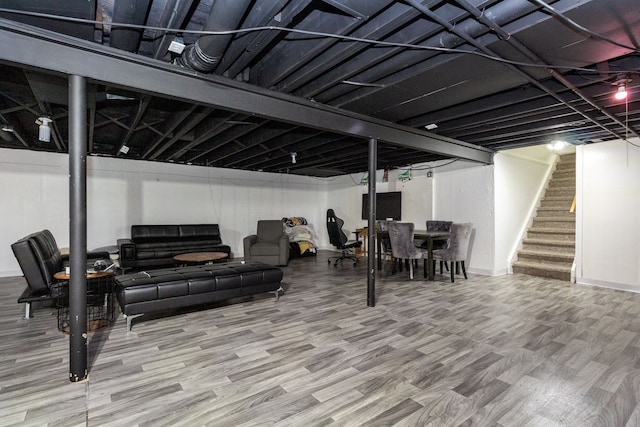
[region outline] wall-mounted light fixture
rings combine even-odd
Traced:
[[[53,122],[51,118],[45,116],[37,118],[36,122],[39,126],[39,140],[43,142],[50,142],[51,134],[51,129],[49,124]]]

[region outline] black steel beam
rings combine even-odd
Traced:
[[[195,102],[218,108],[250,114],[266,118],[362,138],[372,138],[423,151],[489,164],[493,162],[493,151],[463,142],[359,114],[331,107],[213,75],[204,75],[159,61],[98,45],[0,18],[0,43],[13,48],[0,50],[0,60],[59,73],[80,75],[97,81],[167,97]]]

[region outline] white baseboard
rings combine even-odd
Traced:
[[[582,279],[577,279],[576,284],[588,286],[594,286],[606,288],[631,292],[640,293],[640,286],[623,284],[603,281],[598,280]]]
[[[487,276],[498,276],[507,275],[508,273],[507,269],[493,270],[485,269],[471,268],[467,267],[466,269],[468,273],[470,273]]]

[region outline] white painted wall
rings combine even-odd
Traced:
[[[402,182],[398,178],[398,174],[402,171],[394,170],[389,171],[388,182],[382,182],[383,176],[383,170],[376,172],[376,193],[402,191],[402,222],[413,222],[418,229],[425,229],[427,219],[432,219],[432,179],[425,176],[417,174],[410,180]],[[368,193],[368,186],[359,184],[363,174],[355,174],[330,180],[327,187],[329,203],[329,208],[333,208],[337,216],[345,221],[343,228],[348,234],[349,239],[355,238],[351,232],[358,228],[367,226],[367,220],[361,219],[362,207],[362,195]]]
[[[91,248],[115,244],[117,238],[130,236],[130,226],[134,224],[219,223],[223,241],[230,245],[235,256],[243,256],[242,238],[255,232],[257,219],[279,219],[286,216],[303,216],[316,226],[321,247],[329,246],[324,227],[327,195],[325,180],[290,175],[250,172],[98,157],[88,157],[87,162],[87,246]],[[21,275],[20,269],[10,247],[11,243],[32,232],[47,228],[52,231],[60,247],[69,246],[68,155],[21,150],[0,149],[0,201],[0,214],[3,220],[0,224],[0,276]]]
[[[545,148],[540,155],[535,151],[507,150],[494,155],[495,173],[495,254],[494,275],[507,274],[512,259],[529,225],[529,220],[535,212],[537,205],[549,176],[552,172],[555,156]]]
[[[96,157],[88,157],[88,248],[115,244],[115,239],[129,236],[131,224],[172,223],[220,223],[224,242],[231,246],[235,256],[242,256],[242,237],[254,232],[257,219],[304,216],[315,226],[322,248],[330,248],[325,225],[326,209],[333,208],[344,221],[347,233],[367,224],[361,217],[361,196],[368,188],[359,184],[361,174],[325,179]],[[517,232],[528,219],[528,212],[537,200],[535,194],[543,183],[549,155],[523,156],[501,153],[495,156],[495,165],[485,166],[459,161],[445,167],[433,166],[434,178],[426,178],[426,169],[413,172],[413,179],[404,183],[397,180],[398,171],[390,171],[388,183],[382,183],[382,170],[377,173],[377,191],[403,191],[403,220],[421,225],[426,219],[447,219],[475,224],[468,269],[472,272],[489,275],[502,274],[516,240]],[[577,282],[640,291],[640,150],[621,141],[580,146],[577,155],[577,181],[576,247]],[[0,276],[21,275],[20,270],[10,248],[11,243],[31,232],[49,227],[61,247],[69,245],[68,186],[68,156],[24,150],[0,149],[0,250]]]
[[[576,256],[576,282],[597,285],[640,292],[640,147],[640,140],[636,138],[631,141],[635,146],[623,141],[615,141],[579,146],[576,157],[577,175]]]
[[[433,182],[434,219],[443,220],[449,220],[460,223],[469,222],[473,223],[473,232],[469,252],[469,257],[466,264],[468,271],[482,274],[495,275],[495,215],[494,166],[480,166],[469,164],[467,168],[454,170],[438,171],[434,174]]]

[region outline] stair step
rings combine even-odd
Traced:
[[[575,169],[571,169],[565,168],[567,169],[557,169],[553,172],[552,177],[552,179],[557,179],[570,178],[574,180],[575,180],[576,175],[576,171]]]
[[[563,192],[561,193],[567,192],[571,192],[575,194],[576,190],[576,186],[574,185],[568,185],[563,183],[561,184],[554,184],[556,185],[551,184],[547,187],[546,192]]]
[[[527,232],[527,237],[533,239],[540,239],[560,241],[575,241],[575,230],[573,229],[544,228],[541,227],[531,227]]]
[[[575,195],[575,189],[554,188],[550,188],[546,190],[545,194],[545,198],[554,197],[562,197],[566,199],[571,199],[572,201]]]
[[[545,251],[549,252],[560,253],[570,253],[575,254],[575,242],[572,246],[571,244],[564,246],[545,243],[546,244],[523,243],[521,251],[522,250]]]
[[[523,245],[535,245],[551,247],[566,248],[571,248],[573,251],[575,247],[575,240],[556,240],[544,239],[528,238],[523,239]]]
[[[550,201],[552,202],[546,201],[548,202],[542,202],[538,209],[554,209],[569,212],[570,208],[571,208],[572,202],[566,201]]]
[[[556,197],[552,198],[550,197],[546,197],[541,200],[540,207],[566,207],[567,210],[569,210],[573,202],[573,197],[569,198],[565,197]]]
[[[550,227],[531,227],[530,229],[529,227],[529,232],[538,233],[551,234],[549,235],[558,234],[562,235],[571,234],[575,234],[574,230],[568,230],[564,228]]]
[[[575,213],[570,212],[568,209],[540,209],[540,207],[537,211],[537,217],[546,219],[559,217],[560,218],[569,218],[575,221]]]
[[[546,222],[553,221],[563,223],[574,223],[575,221],[575,217],[573,216],[546,216],[542,218],[538,216],[534,218],[534,221],[539,220]]]
[[[537,230],[542,229],[553,229],[562,230],[566,233],[575,233],[575,221],[572,220],[563,222],[561,221],[547,221],[540,217],[536,217],[533,221],[531,229]]]
[[[554,175],[552,178],[549,183],[549,186],[556,186],[560,187],[564,186],[571,187],[575,187],[575,181],[576,183],[575,177],[571,176],[556,177],[554,173]]]
[[[543,262],[546,264],[561,265],[572,264],[575,257],[575,254],[571,252],[567,253],[542,250],[536,250],[524,249],[518,252],[518,261]]]
[[[566,195],[549,195],[545,194],[545,195],[542,199],[542,201],[566,201],[570,200],[572,203],[574,196],[574,194],[570,195],[570,197]]]
[[[539,206],[537,209],[538,212],[552,213],[555,212],[560,216],[564,216],[564,213],[574,215],[570,213],[568,209],[565,209],[561,206],[557,206],[549,205],[547,206]]]
[[[556,168],[553,172],[554,172],[554,174],[559,172],[564,173],[570,174],[573,173],[575,177],[575,173],[576,169],[575,164],[560,164],[559,162]]]
[[[550,278],[559,280],[568,281],[571,279],[571,266],[567,267],[559,266],[552,266],[540,263],[516,261],[512,267],[514,273],[525,274],[540,277]]]

